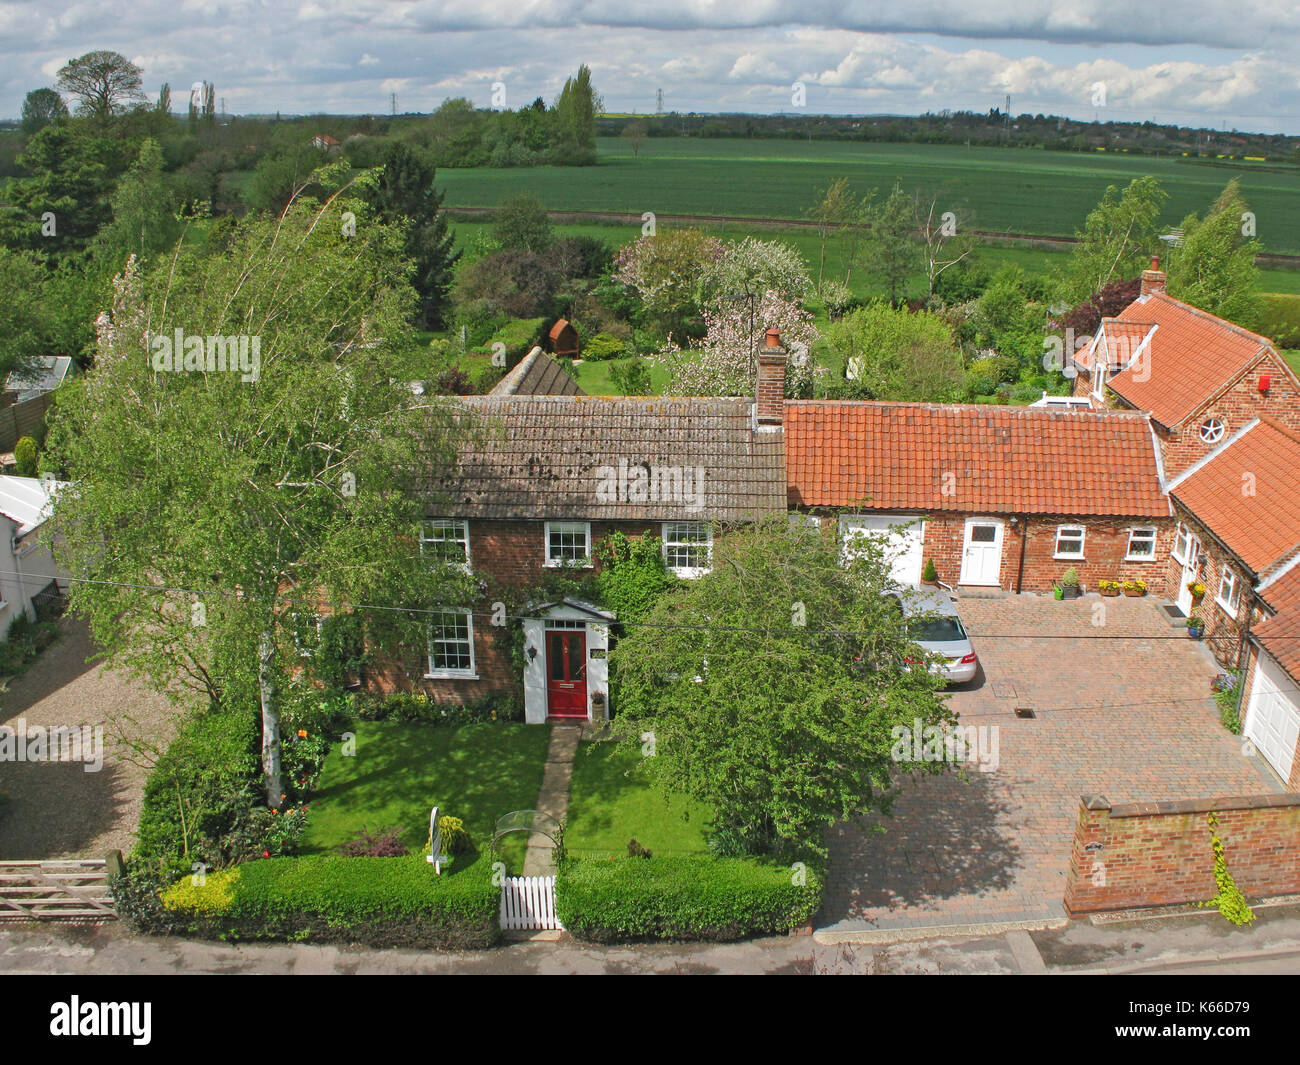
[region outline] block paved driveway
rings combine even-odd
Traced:
[[[952,705],[965,725],[998,725],[998,768],[986,774],[970,766],[965,775],[905,776],[892,818],[873,816],[838,829],[829,837],[830,865],[819,931],[842,932],[1062,918],[1066,869],[1081,793],[1098,792],[1113,803],[1264,793],[1283,790],[1258,759],[1243,756],[1239,740],[1220,725],[1208,682],[1219,671],[1205,646],[1168,625],[1153,598],[1102,598],[1092,594],[1067,603],[1039,596],[960,600],[959,607],[983,667],[973,684],[953,690]],[[1014,716],[1015,706],[1033,706],[1037,716],[1027,720]],[[1093,626],[1093,608],[1105,604],[1105,626]]]

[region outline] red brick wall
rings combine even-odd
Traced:
[[[511,660],[511,629],[491,625],[492,603],[487,596],[473,606],[474,653],[478,680],[434,680],[426,678],[427,658],[423,653],[413,654],[408,662],[389,657],[376,662],[367,672],[367,687],[377,691],[423,690],[436,702],[457,705],[474,702],[490,695],[521,690],[522,681]],[[471,566],[475,572],[487,578],[520,588],[539,584],[545,569],[545,521],[469,520]],[[593,552],[602,539],[617,530],[631,537],[661,533],[661,523],[592,521],[591,540]],[[599,572],[599,562],[593,559],[593,569],[584,572]]]
[[[1149,594],[1163,595],[1165,591],[1165,560],[1173,532],[1170,519],[1113,519],[1103,518],[1033,517],[1013,527],[1008,518],[1003,518],[1003,545],[999,585],[1006,590],[1016,590],[1022,541],[1027,537],[1021,591],[1050,592],[1067,568],[1075,567],[1086,590],[1095,592],[1098,579],[1145,579]],[[940,515],[925,522],[924,558],[934,560],[939,580],[952,585],[959,584],[967,516]],[[1084,560],[1070,560],[1054,558],[1058,525],[1084,525]],[[1129,528],[1148,525],[1157,529],[1155,555],[1151,561],[1126,561]]]
[[[1227,425],[1224,440],[1256,417],[1269,416],[1289,427],[1300,430],[1300,390],[1279,356],[1269,354],[1256,366],[1245,372],[1230,389],[1212,401],[1204,404],[1175,431],[1168,433],[1156,429],[1161,445],[1166,476],[1172,478],[1206,455],[1214,447],[1200,440],[1199,427],[1211,417],[1217,417]],[[1264,395],[1257,390],[1260,375],[1270,376],[1270,391]]]
[[[1215,811],[1219,821],[1217,832],[1223,843],[1227,867],[1247,899],[1300,892],[1300,795],[1265,795],[1115,806],[1096,796],[1083,796],[1066,877],[1065,907],[1072,914],[1141,907],[1172,905],[1212,899],[1217,891],[1208,814]]]
[[[1226,668],[1237,670],[1242,646],[1241,636],[1249,613],[1252,626],[1262,618],[1262,613],[1240,565],[1234,563],[1198,520],[1175,501],[1176,519],[1185,523],[1202,543],[1199,578],[1207,589],[1203,599],[1193,606],[1194,611],[1205,623],[1205,638],[1217,661]],[[1236,618],[1231,617],[1216,601],[1225,566],[1232,569],[1242,590]],[[1173,537],[1171,533],[1170,542],[1163,554],[1167,597],[1176,601],[1180,593],[1184,565],[1171,555]]]

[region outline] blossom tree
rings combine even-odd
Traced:
[[[774,327],[780,331],[783,343],[790,355],[786,379],[787,395],[808,395],[816,371],[809,353],[818,333],[810,313],[773,289],[755,297],[752,316],[748,300],[718,300],[704,311],[707,333],[697,348],[685,349],[670,341],[650,357],[671,372],[670,392],[677,395],[712,396],[752,396],[757,370],[755,356],[768,329]]]

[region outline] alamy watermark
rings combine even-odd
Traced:
[[[915,718],[912,726],[900,725],[891,728],[891,759],[897,763],[946,762],[952,764],[974,763],[983,773],[995,772],[998,767],[1000,745],[999,726],[925,725],[920,718]]]
[[[704,468],[699,466],[665,466],[646,463],[629,463],[626,458],[620,458],[618,467],[607,465],[596,468],[596,498],[599,503],[632,503],[665,502],[682,504],[687,511],[696,512],[702,510],[704,505]]]
[[[97,772],[103,767],[103,725],[57,726],[27,725],[26,718],[17,718],[14,726],[0,726],[0,762],[44,762],[49,761],[82,762],[85,773]]]
[[[177,327],[172,336],[158,334],[148,342],[152,352],[150,360],[154,372],[239,372],[243,382],[256,382],[260,375],[260,336],[238,335],[186,335],[183,329]]]

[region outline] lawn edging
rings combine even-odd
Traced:
[[[789,866],[752,858],[718,858],[695,855],[652,858],[625,857],[602,861],[569,860],[561,865],[556,878],[556,910],[563,927],[576,939],[605,943],[660,939],[677,940],[726,941],[788,932],[807,923],[821,907],[822,880],[818,871],[801,863]]]
[[[423,856],[374,858],[323,855],[255,861],[208,873],[200,879],[187,875],[158,890],[146,906],[136,899],[133,924],[142,931],[210,939],[353,943],[371,947],[452,950],[482,949],[500,939],[499,917],[500,889],[493,883],[489,861],[483,854],[437,876]]]

